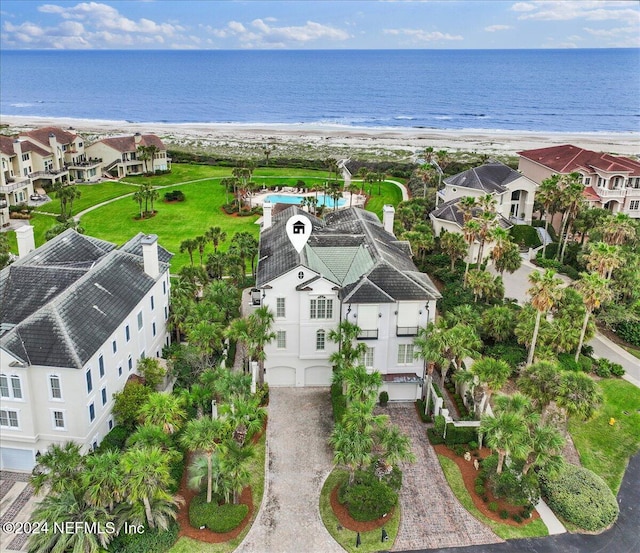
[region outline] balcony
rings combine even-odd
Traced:
[[[26,187],[29,183],[29,179],[17,179],[19,180],[11,179],[7,179],[7,184],[0,186],[0,193],[4,194],[8,194],[16,190]]]
[[[40,171],[34,172],[29,175],[32,179],[49,179],[54,181],[61,177],[68,176],[69,171],[65,169],[61,170],[55,171],[57,170]]]
[[[624,198],[627,190],[624,188],[614,189],[610,189],[597,187],[594,189],[598,195],[602,198],[610,198],[608,199],[617,198]]]
[[[626,197],[640,198],[640,188],[626,188]]]
[[[70,169],[84,169],[96,167],[103,162],[101,158],[91,158],[88,160],[79,161],[70,163],[69,166]]]
[[[417,336],[419,327],[417,326],[396,326],[396,336],[400,337],[413,336]]]
[[[358,340],[373,340],[378,339],[378,329],[374,329],[376,330],[360,330],[360,332],[358,336],[357,337]]]

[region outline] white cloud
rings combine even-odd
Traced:
[[[414,43],[418,42],[449,41],[454,41],[463,40],[462,35],[452,35],[448,33],[443,33],[438,31],[430,32],[419,29],[408,29],[384,29],[382,33],[394,36],[405,36],[411,39]]]
[[[627,22],[640,22],[640,12],[637,2],[618,0],[537,0],[530,3],[525,3],[526,9],[522,9],[523,2],[513,5],[511,10],[525,12],[517,18],[523,20],[562,21],[581,19],[594,21],[619,20]],[[515,8],[521,6],[519,10]]]
[[[536,9],[536,6],[532,4],[524,2],[519,2],[515,4],[510,8],[512,11],[523,12],[527,12]]]
[[[611,38],[619,38],[623,34],[637,33],[639,29],[632,27],[622,27],[607,29],[594,29],[585,27],[584,30],[593,36]]]
[[[495,24],[497,25],[493,25],[485,27],[484,30],[488,32],[493,32],[511,29],[512,27],[508,25],[507,25]]]

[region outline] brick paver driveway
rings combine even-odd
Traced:
[[[435,452],[427,440],[425,426],[418,418],[413,404],[389,404],[388,411],[392,422],[396,424],[411,438],[416,459],[415,463],[403,466],[403,483],[400,495],[402,514],[400,529],[394,547],[397,551],[497,543],[503,541],[488,528],[472,516],[458,501],[449,487],[442,471]]]
[[[33,488],[28,484],[29,474],[6,471],[0,471],[0,523],[4,530],[8,528],[4,523],[19,523],[28,521],[34,507],[37,502],[33,492]],[[27,551],[28,534],[13,532],[5,533],[0,529],[0,552]]]
[[[321,520],[318,506],[321,487],[332,468],[332,453],[326,442],[332,426],[331,407],[328,388],[271,388],[267,431],[268,461],[265,496],[255,523],[238,549],[237,553],[344,553],[343,549],[335,542],[325,528]]]

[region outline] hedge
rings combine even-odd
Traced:
[[[434,445],[444,444],[449,445],[460,445],[467,444],[478,441],[477,427],[456,427],[452,424],[447,425],[446,434],[445,438],[442,437],[445,426],[445,418],[441,415],[434,417],[434,428],[428,429],[427,433],[430,443]]]
[[[192,499],[189,508],[189,520],[191,525],[195,528],[200,528],[204,526],[210,530],[217,533],[225,533],[237,528],[249,512],[249,507],[244,504],[227,504],[219,505],[215,499],[210,503],[206,503],[206,494],[200,494]]]
[[[375,520],[390,512],[397,503],[398,497],[397,493],[387,484],[374,478],[369,478],[366,482],[354,484],[345,488],[341,495],[352,518],[358,521],[364,522]]]
[[[632,320],[628,320],[620,323],[616,325],[616,332],[620,338],[632,345],[640,347],[640,321]]]
[[[342,392],[342,386],[334,382],[331,386],[331,397],[333,413],[334,422],[340,422],[343,416],[346,409],[346,398]]]
[[[597,532],[607,528],[613,524],[619,515],[619,507],[615,497],[603,479],[589,469],[567,464],[557,475],[553,476],[543,473],[540,480],[542,491],[546,498],[550,508],[564,519],[584,530]]]
[[[103,453],[108,450],[117,450],[121,451],[124,450],[126,441],[131,433],[130,429],[122,425],[115,425],[112,429],[104,438],[96,450],[97,453]]]
[[[127,534],[123,533],[116,537],[107,548],[110,553],[163,553],[171,548],[178,539],[179,525],[174,520],[166,530],[145,528],[143,533],[137,534]]]
[[[529,248],[536,248],[542,245],[536,229],[532,226],[526,225],[514,225],[510,231],[511,236],[514,242],[520,245],[523,245]]]

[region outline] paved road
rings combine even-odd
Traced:
[[[265,495],[255,523],[238,549],[236,553],[344,553],[343,549],[333,539],[323,525],[319,511],[319,498],[322,485],[332,469],[332,454],[327,442],[332,425],[331,407],[327,388],[271,388],[268,412],[269,420],[267,428],[268,466]]]
[[[640,387],[640,360],[633,356],[625,350],[598,332],[596,335],[589,343],[594,349],[595,356],[604,357],[622,365],[625,369],[627,374],[624,376],[627,380]],[[541,269],[526,261],[525,261],[519,269],[512,274],[504,273],[503,278],[505,289],[505,297],[516,299],[518,303],[523,304],[529,300],[527,293],[529,287],[528,276],[532,271]],[[568,286],[572,281],[565,275],[558,275]],[[495,274],[491,266],[489,270]]]
[[[403,465],[403,484],[400,496],[402,515],[400,527],[394,546],[394,550],[413,550],[425,547],[443,547],[462,546],[483,543],[496,543],[502,540],[474,517],[460,504],[446,481],[435,452],[427,439],[425,426],[418,418],[413,404],[389,404],[387,409],[392,422],[398,425],[411,439],[416,462]]]
[[[443,549],[424,549],[421,553],[603,553],[638,553],[640,549],[640,484],[640,454],[636,454],[630,461],[618,495],[618,502],[620,506],[620,515],[617,521],[611,529],[599,535],[567,534],[531,539],[513,540],[500,544],[474,546],[463,548],[459,547]]]

